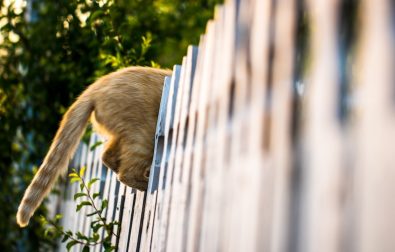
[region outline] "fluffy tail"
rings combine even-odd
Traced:
[[[25,192],[24,196],[18,210],[16,218],[20,227],[24,227],[27,226],[31,217],[44,198],[49,192],[60,174],[66,171],[70,159],[74,153],[83,134],[90,116],[93,110],[93,103],[87,95],[82,94],[69,109],[64,116],[51,146],[39,170],[33,179],[31,183]]]

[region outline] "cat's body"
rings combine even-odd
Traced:
[[[163,85],[164,77],[171,74],[171,71],[144,67],[129,67],[102,77],[87,88],[73,104],[65,114],[48,153],[43,163],[26,191],[18,210],[17,221],[20,226],[26,226],[34,212],[48,193],[59,175],[67,170],[68,163],[78,145],[90,117],[95,129],[108,139],[102,157],[103,163],[118,174],[118,178],[122,183],[140,190],[145,190],[147,187],[149,170],[151,165],[154,141],[154,135]]]

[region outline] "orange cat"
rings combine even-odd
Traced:
[[[22,227],[26,226],[34,212],[48,193],[59,175],[67,170],[69,160],[74,153],[90,117],[95,129],[108,138],[102,158],[104,164],[116,172],[120,181],[129,186],[141,190],[146,190],[148,182],[149,172],[152,160],[154,144],[154,137],[164,78],[165,76],[170,75],[171,71],[145,67],[129,67],[102,77],[86,89],[68,110],[64,116],[51,146],[40,168],[25,193],[17,212],[17,223]]]

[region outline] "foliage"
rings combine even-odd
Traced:
[[[116,249],[116,247],[110,243],[113,236],[118,237],[118,233],[114,232],[114,228],[120,224],[116,221],[107,221],[104,215],[106,209],[108,205],[108,201],[106,199],[102,200],[100,208],[95,202],[95,200],[99,195],[99,193],[92,193],[91,190],[92,185],[101,179],[94,178],[89,181],[85,181],[83,177],[85,171],[85,167],[82,167],[78,173],[74,168],[69,175],[71,184],[75,183],[79,184],[80,191],[74,194],[74,202],[79,202],[76,207],[76,212],[78,212],[85,207],[89,208],[92,212],[86,214],[86,218],[94,218],[90,225],[91,231],[91,235],[87,236],[79,231],[75,233],[69,230],[65,231],[63,226],[59,225],[59,221],[62,217],[62,215],[56,215],[54,220],[49,220],[43,216],[41,218],[41,223],[46,229],[44,235],[51,239],[62,237],[62,242],[67,243],[66,247],[69,251],[74,245],[79,244],[84,247],[82,251],[89,251],[89,248],[98,244],[102,245],[106,252],[112,251]],[[104,233],[104,237],[100,237],[102,233]]]
[[[93,0],[32,0],[19,7],[0,0],[0,162],[0,203],[2,207],[0,214],[0,251],[34,251],[45,250],[55,242],[42,236],[44,232],[39,222],[39,218],[33,218],[27,228],[21,230],[15,223],[15,213],[23,192],[32,178],[33,170],[39,166],[57,127],[62,114],[84,87],[103,74],[128,65],[150,65],[168,67],[181,62],[181,57],[185,54],[187,45],[191,43],[198,43],[199,36],[204,30],[206,21],[211,17],[215,4],[220,0],[195,0],[191,1],[171,0],[106,0],[97,1]],[[41,207],[35,216],[47,214],[45,208]]]

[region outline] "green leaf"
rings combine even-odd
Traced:
[[[104,11],[102,10],[96,10],[98,11],[94,11],[90,16],[90,20],[94,21],[94,20],[98,18],[104,14]]]
[[[81,203],[77,205],[76,212],[80,211],[83,206],[89,206],[87,205],[91,206],[92,205],[91,202],[88,201],[85,201],[81,202]]]
[[[93,144],[90,148],[90,151],[94,151],[96,148],[102,144],[104,143],[101,141],[97,141],[97,142]]]
[[[64,227],[62,226],[58,226],[58,230],[60,231],[56,231],[60,233],[58,234],[61,235],[63,233]],[[55,230],[56,230],[56,229],[55,228]]]
[[[34,175],[38,172],[38,167],[37,166],[33,166],[32,171]]]
[[[98,233],[94,233],[92,238],[94,242],[97,242],[99,240],[100,236]]]
[[[81,233],[79,230],[76,234],[77,238],[81,240],[84,240],[89,241],[89,238]]]
[[[81,179],[78,177],[72,177],[70,181],[70,184],[72,184],[76,182],[81,182]]]
[[[48,222],[46,218],[42,215],[41,214],[39,220],[41,225],[44,226],[48,224]]]
[[[100,195],[100,193],[94,193],[93,195],[93,199],[94,199]]]
[[[100,213],[100,211],[95,211],[93,212],[88,214],[85,216],[89,217],[94,215]]]
[[[97,223],[100,222],[100,219],[96,219],[95,221],[91,222],[91,226],[90,224],[91,228]]]
[[[86,170],[86,166],[82,166],[79,172],[79,176],[82,177],[84,176]]]
[[[86,196],[86,197],[89,196],[85,193],[81,192],[77,193],[75,193],[74,196],[74,200],[75,200],[81,197]]]
[[[88,245],[85,245],[83,248],[82,252],[89,252],[90,251]]]
[[[89,144],[90,138],[91,136],[93,131],[91,125],[87,125],[89,126],[87,127],[85,132],[82,138],[82,141],[87,145]]]
[[[112,232],[113,228],[113,226],[114,226],[112,222],[111,222],[109,223],[108,223],[106,227],[108,232]]]
[[[73,172],[68,175],[70,177],[78,177],[78,174]]]
[[[92,228],[93,232],[96,233],[97,233],[97,232],[100,228],[104,226],[102,223],[99,223],[95,224]]]
[[[68,252],[75,244],[79,243],[77,241],[73,240],[72,240],[68,242],[66,246]]]
[[[49,238],[49,234],[50,235],[52,230],[50,229],[52,228],[49,228],[44,231],[44,236],[45,238]]]
[[[98,178],[92,178],[94,179],[90,180],[87,186],[89,189],[90,189],[93,184],[98,181],[100,181],[100,179]]]
[[[151,46],[152,38],[152,34],[149,32],[147,32],[145,36],[142,36],[142,41],[141,48],[142,46],[141,56],[144,56],[148,50]]]
[[[82,182],[80,185],[80,190],[83,191],[84,185]]]
[[[151,60],[150,63],[153,68],[161,68],[160,64],[156,63],[155,61]]]
[[[111,251],[111,243],[109,242],[105,242],[104,241],[103,246],[105,250],[104,249],[105,252],[110,251]]]
[[[61,214],[57,214],[56,213],[55,218],[56,221],[62,219],[63,217],[63,215]]]
[[[103,209],[107,208],[108,204],[108,200],[106,199],[102,201],[101,210],[105,210]]]
[[[71,236],[65,235],[64,235],[62,240],[60,241],[63,243],[67,241],[70,237]]]

